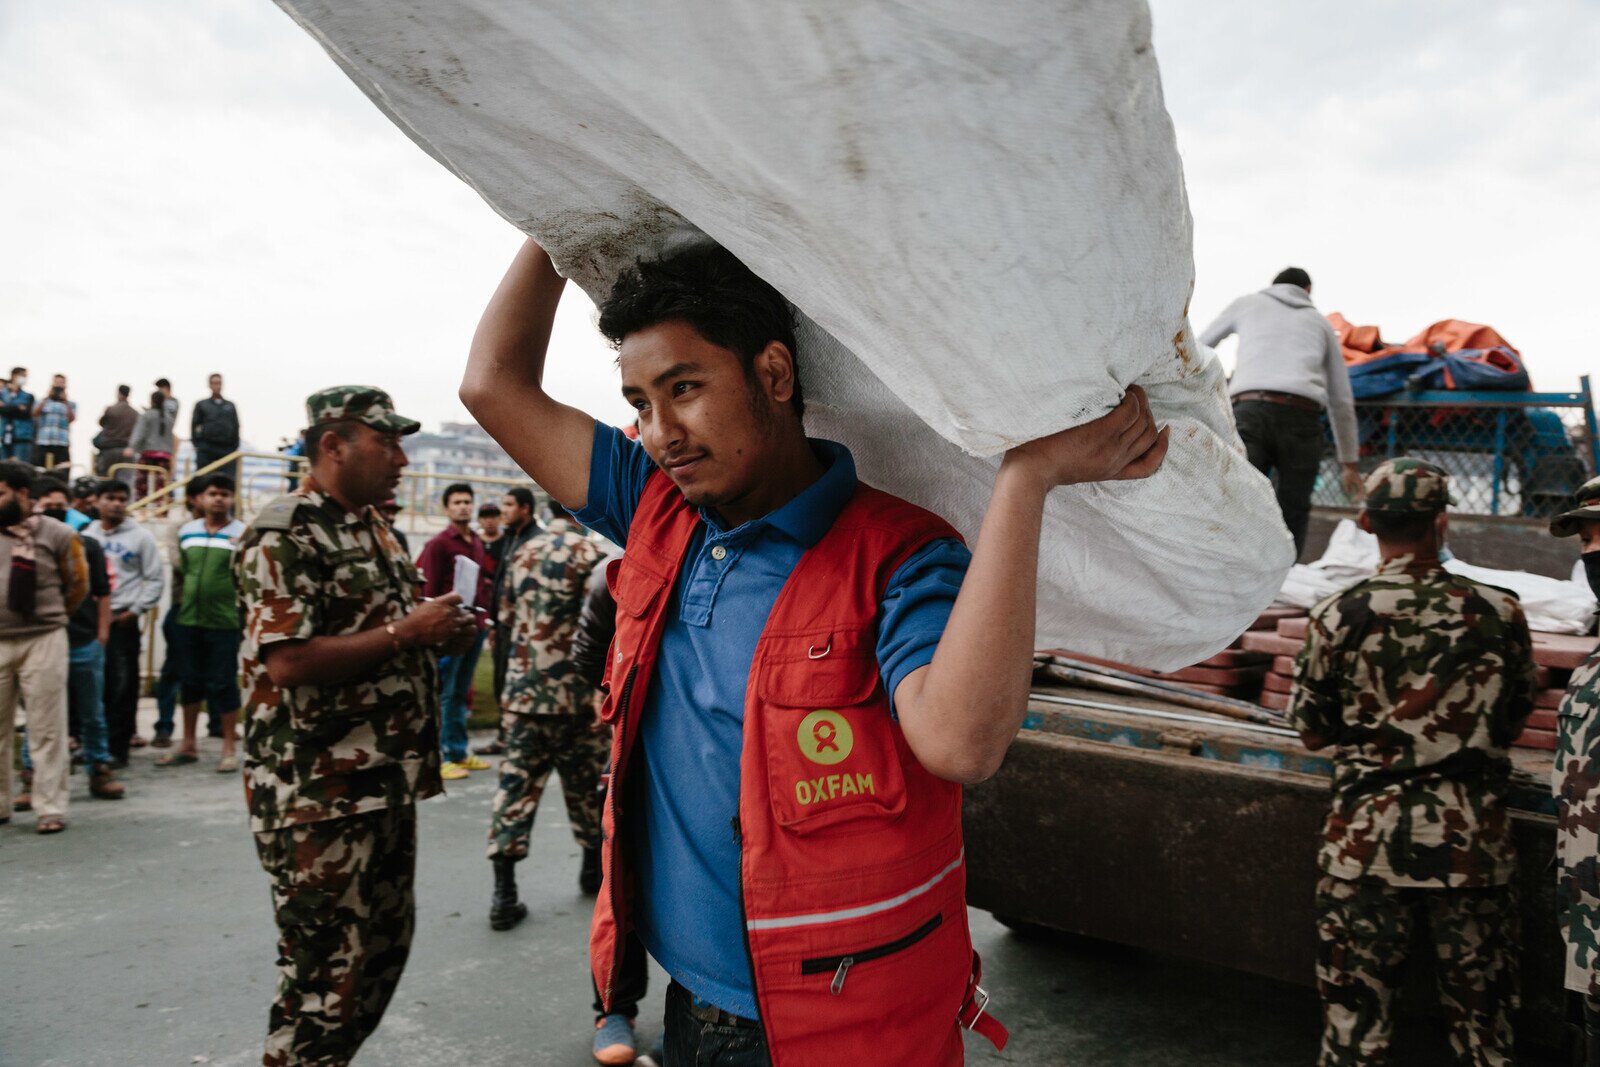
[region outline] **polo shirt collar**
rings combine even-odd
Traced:
[[[732,539],[733,534],[747,531],[754,535],[762,526],[769,526],[788,536],[805,548],[813,547],[831,527],[857,488],[858,480],[852,454],[844,445],[822,439],[808,439],[813,451],[826,467],[817,480],[789,501],[765,516],[751,521],[733,531],[726,531],[702,508],[699,514],[717,540]]]

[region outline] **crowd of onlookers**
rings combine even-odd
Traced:
[[[180,405],[167,378],[158,378],[142,411],[130,403],[131,386],[118,385],[117,398],[103,409],[93,441],[93,472],[101,478],[115,476],[139,497],[163,486],[170,477],[177,452],[177,430]],[[67,376],[57,373],[42,397],[28,390],[28,369],[15,366],[0,390],[0,459],[15,460],[46,470],[71,468],[71,427],[78,419],[78,403],[69,396]],[[208,379],[209,396],[192,406],[189,437],[195,452],[195,470],[200,471],[240,448],[240,425],[237,407],[222,396],[223,378],[214,372]]]
[[[236,768],[237,668],[240,628],[231,573],[232,549],[244,527],[233,515],[235,485],[231,470],[215,464],[240,447],[237,407],[222,396],[222,375],[209,376],[210,395],[194,406],[189,424],[197,474],[184,488],[190,519],[174,530],[164,551],[153,531],[127,515],[130,501],[161,489],[172,476],[179,405],[168,379],[158,379],[142,412],[129,403],[131,388],[121,384],[100,417],[89,474],[67,481],[73,466],[70,436],[79,411],[64,375],[55,375],[42,398],[29,391],[27,369],[17,366],[0,389],[0,823],[17,810],[34,810],[41,834],[65,829],[71,769],[82,764],[91,796],[119,800],[126,792],[116,775],[135,746],[178,747],[158,762],[166,766],[196,761],[196,723],[202,705],[209,711],[210,733],[223,739],[222,772]],[[166,655],[156,690],[160,715],[152,738],[137,731],[145,617],[163,601],[170,574],[172,590],[162,627]],[[12,795],[14,724],[20,707],[25,725],[21,790]],[[185,731],[175,740],[176,708],[183,703]]]
[[[175,401],[164,378],[144,412],[132,412],[125,385],[102,416],[92,473],[68,481],[70,447],[50,445],[19,368],[0,393],[5,455],[0,458],[0,823],[16,810],[36,812],[39,833],[65,829],[70,775],[81,765],[92,798],[121,799],[127,788],[117,777],[135,747],[165,748],[157,767],[198,763],[200,728],[221,741],[218,772],[236,771],[241,699],[238,670],[242,631],[232,561],[245,525],[235,513],[236,487],[232,473],[204,470],[237,448],[238,413],[221,395],[221,376],[211,376],[212,396],[197,406],[193,421],[197,474],[151,515],[166,516],[168,503],[189,509],[186,522],[146,524],[128,515],[130,502],[160,487],[149,475],[172,470]],[[471,487],[462,483],[445,491],[450,523],[419,552],[432,596],[449,589],[457,554],[480,565],[481,607],[492,617],[498,563],[536,528],[532,490],[513,487],[500,502],[475,505]],[[447,777],[460,777],[489,765],[466,749],[466,723],[481,639],[468,653],[444,661],[443,728]],[[155,639],[144,623],[164,602],[158,647],[163,654],[153,686],[158,715],[148,737],[137,728],[143,660]],[[76,414],[59,375],[47,403],[69,406],[44,412],[68,426]],[[394,525],[401,504],[389,499],[379,510],[404,546],[405,534]],[[12,789],[13,744],[21,737],[21,788]],[[504,640],[496,643],[496,688],[504,671]]]

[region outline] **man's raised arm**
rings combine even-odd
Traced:
[[[545,251],[531,238],[524,243],[488,305],[475,334],[458,396],[474,417],[538,485],[570,510],[580,510],[586,503],[595,419],[548,396],[541,383],[556,310],[565,284]]]

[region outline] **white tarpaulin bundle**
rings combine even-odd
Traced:
[[[1137,381],[1174,434],[1165,469],[1149,482],[1057,489],[1045,520],[1038,642],[1167,669],[1204,658],[1238,634],[1276,594],[1293,551],[1265,481],[1247,465],[1235,441],[1220,370],[1192,337],[1186,313],[1193,277],[1190,222],[1174,135],[1163,104],[1143,1],[888,4],[866,0],[649,4],[578,4],[507,0],[279,0],[410,137],[549,250],[559,269],[598,299],[622,267],[680,240],[714,238],[784,293],[802,314],[800,363],[810,432],[849,444],[865,479],[935,510],[975,537],[998,460],[1006,447],[1103,415]]]
[[[1505,589],[1517,594],[1531,630],[1551,633],[1580,635],[1590,633],[1598,606],[1579,566],[1569,581],[1536,574],[1479,567],[1452,557],[1444,565],[1446,570],[1463,578]],[[1314,563],[1294,566],[1285,580],[1279,602],[1307,608],[1374,575],[1381,561],[1377,537],[1361,530],[1353,521],[1343,519],[1335,528],[1323,557]]]

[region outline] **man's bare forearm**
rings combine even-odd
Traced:
[[[489,303],[475,332],[459,396],[480,424],[543,489],[572,510],[586,503],[594,418],[548,396],[542,384],[551,332],[565,283],[542,248],[530,239],[524,243]]]
[[[307,640],[268,645],[262,651],[267,672],[276,685],[284,687],[338,685],[369,673],[396,655],[395,639],[383,626],[348,635],[314,637]]]
[[[965,579],[931,665],[902,682],[896,701],[908,740],[928,770],[944,778],[971,783],[991,776],[998,768],[1025,715],[1032,670],[1039,543],[1044,503],[1049,487],[1022,471],[1001,467]]]
[[[973,783],[994,774],[1026,714],[1035,633],[1036,587],[1044,505],[1051,488],[1063,484],[1147,478],[1162,466],[1171,434],[1157,428],[1142,387],[1132,385],[1114,410],[1098,419],[1016,447],[1002,461],[972,560],[932,662],[904,678],[894,696],[907,742],[927,770],[946,779]]]

